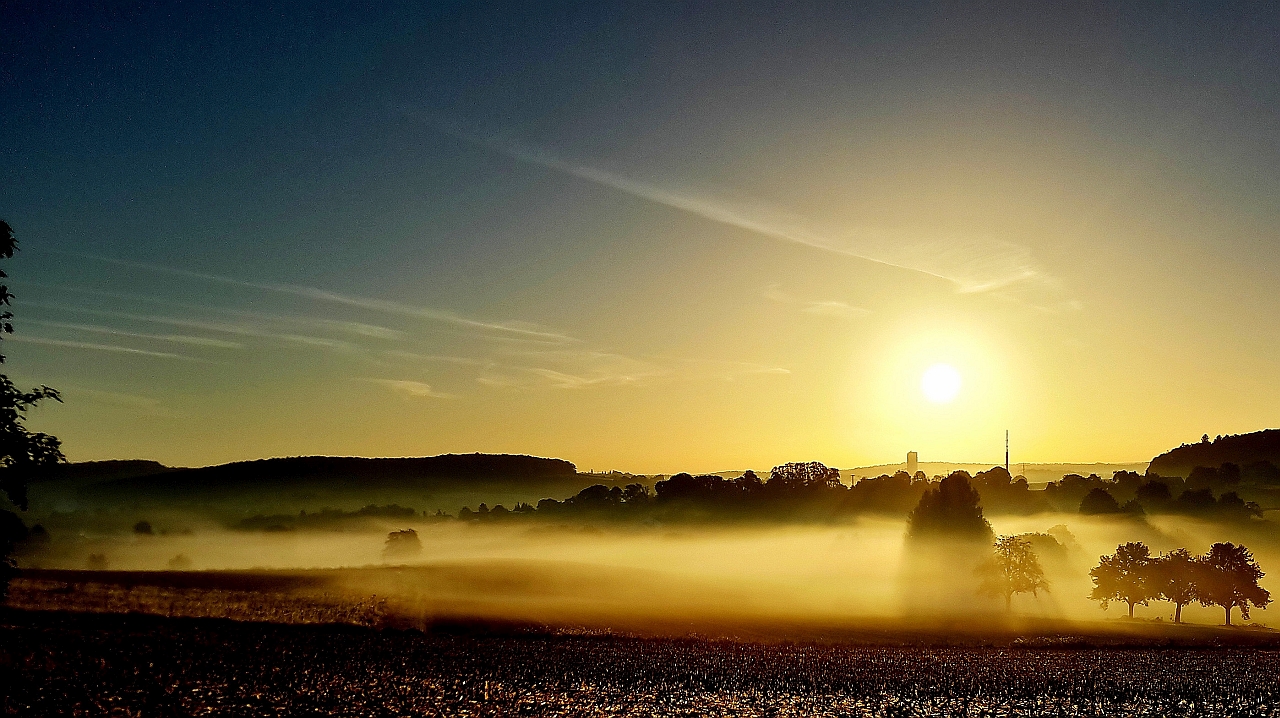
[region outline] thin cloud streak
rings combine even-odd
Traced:
[[[296,296],[318,301],[425,320],[447,323],[468,328],[519,335],[537,339],[568,343],[578,341],[573,338],[559,333],[544,331],[526,323],[510,321],[506,322],[483,321],[469,318],[450,311],[409,305],[394,301],[345,295],[317,288],[290,284],[253,282],[159,265],[124,260],[88,254],[60,252],[47,250],[116,265],[185,277],[216,283]]]
[[[383,326],[347,320],[324,319],[293,315],[271,314],[226,308],[216,308],[218,313],[265,322],[295,323],[338,330],[363,337],[391,341],[399,341],[408,338],[407,332]],[[27,280],[23,282],[23,286],[34,286],[66,292],[72,292],[113,299],[159,305],[166,308],[186,309],[207,312],[212,308],[207,305],[198,305],[164,298],[98,290],[89,288]],[[32,306],[40,306],[38,302]]]
[[[242,344],[203,337],[184,335],[160,335],[123,331],[99,326],[38,320],[34,319],[24,319],[23,323],[54,328],[59,328],[88,333],[175,343],[186,345],[227,349],[239,349],[244,348]]]
[[[273,332],[237,324],[182,319],[157,315],[143,315],[124,312],[28,301],[25,306],[49,309],[92,316],[166,325],[232,335],[286,341],[311,343],[317,345],[325,345],[332,341],[324,338]],[[343,342],[344,347],[353,346]]]
[[[492,360],[436,354],[425,354],[401,350],[389,350],[383,353],[388,357],[413,361],[437,362],[462,366],[493,367],[496,363]]]
[[[279,284],[264,285],[249,285],[260,288],[363,309],[453,324],[470,328],[510,333],[559,342],[571,342],[576,340],[562,334],[538,330],[512,322],[490,322],[470,319],[448,311],[407,305],[392,301],[348,296],[316,288]],[[234,282],[239,280],[224,280]]]
[[[144,415],[163,418],[172,418],[176,419],[189,418],[187,414],[170,409],[159,400],[149,397],[131,394],[98,390],[74,385],[60,384],[59,388],[64,398],[74,400],[83,398],[92,401],[131,408],[139,411]]]
[[[452,395],[435,391],[428,383],[410,380],[400,380],[373,378],[360,378],[359,381],[374,383],[392,390],[408,398],[453,398]]]
[[[838,318],[852,318],[864,316],[871,313],[868,309],[856,306],[837,300],[802,300],[786,293],[781,289],[780,285],[775,283],[768,286],[762,295],[766,299],[782,304],[803,305],[800,311],[810,314]]]
[[[812,230],[803,218],[746,206],[738,206],[632,179],[622,175],[585,165],[568,162],[542,149],[474,136],[433,122],[442,132],[518,160],[557,171],[655,203],[684,211],[711,221],[787,242],[927,275],[950,282],[962,293],[990,292],[1026,282],[1054,284],[1053,280],[1036,268],[1026,247],[1003,241],[949,238],[924,242],[894,241],[891,237],[868,231],[859,236],[842,237]]]
[[[194,362],[201,362],[202,360],[192,357],[172,353],[152,351],[114,345],[110,345],[73,341],[50,339],[25,335],[13,335],[5,338],[10,341],[48,346],[110,352]]]

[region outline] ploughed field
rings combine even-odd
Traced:
[[[6,713],[21,715],[256,715],[449,716],[467,715],[860,716],[980,715],[1195,716],[1280,715],[1280,652],[1252,648],[922,647],[737,642],[726,640],[635,638],[608,636],[380,630],[347,625],[288,625],[140,615],[7,610],[0,614],[0,692]]]

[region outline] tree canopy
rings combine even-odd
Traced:
[[[1150,599],[1155,597],[1150,585],[1148,568],[1152,561],[1149,548],[1141,542],[1131,542],[1118,546],[1115,554],[1100,557],[1100,564],[1090,571],[1094,586],[1089,598],[1099,601],[1105,609],[1112,600],[1128,604],[1129,617],[1133,618],[1134,605],[1147,605]]]
[[[1181,623],[1182,607],[1196,601],[1205,606],[1218,606],[1224,609],[1226,625],[1231,625],[1232,610],[1238,606],[1244,619],[1250,618],[1250,608],[1264,608],[1271,602],[1270,593],[1257,583],[1264,575],[1248,548],[1228,543],[1214,543],[1204,556],[1193,556],[1186,548],[1179,548],[1154,558],[1143,543],[1128,543],[1118,546],[1115,554],[1101,557],[1099,565],[1089,572],[1095,585],[1091,598],[1100,601],[1105,609],[1109,601],[1122,601],[1128,604],[1130,618],[1135,605],[1146,605],[1151,598],[1168,601],[1175,605],[1174,623]]]
[[[1200,576],[1202,569],[1202,562],[1185,548],[1178,548],[1156,558],[1150,565],[1149,582],[1148,588],[1152,591],[1153,597],[1173,603],[1175,607],[1174,623],[1181,623],[1181,613],[1184,606],[1197,600],[1199,595]]]
[[[24,511],[28,508],[27,485],[33,475],[65,460],[57,438],[48,434],[30,431],[25,425],[28,411],[44,400],[62,401],[57,390],[44,386],[22,392],[5,374],[0,374],[0,489],[14,506]],[[5,510],[0,512],[0,594],[5,594],[9,581],[17,569],[12,557],[16,544],[26,538],[26,526],[15,513]],[[0,283],[0,335],[13,332],[12,313],[8,308],[13,298],[6,284]],[[0,258],[10,259],[17,249],[17,241],[9,224],[0,219]],[[8,275],[0,269],[0,280]],[[0,364],[6,358],[0,353]]]
[[[919,538],[931,535],[946,535],[990,541],[993,535],[990,524],[984,517],[978,492],[971,486],[969,473],[962,471],[957,471],[944,478],[936,487],[930,488],[924,493],[916,507],[908,516],[908,532],[910,536]]]
[[[1250,619],[1250,606],[1264,608],[1271,602],[1270,593],[1258,585],[1258,581],[1265,575],[1247,548],[1228,543],[1214,543],[1202,561],[1204,569],[1201,573],[1197,599],[1205,606],[1215,605],[1224,608],[1226,625],[1231,625],[1232,608],[1239,607],[1243,618]]]
[[[1022,537],[1005,535],[997,538],[993,546],[993,556],[978,569],[982,578],[980,590],[984,594],[1005,599],[1006,609],[1011,607],[1012,597],[1018,593],[1031,593],[1036,596],[1040,590],[1048,591],[1050,584],[1039,561],[1031,542]]]

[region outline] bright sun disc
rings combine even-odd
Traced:
[[[959,372],[951,365],[940,363],[928,368],[924,373],[921,380],[921,390],[928,400],[935,403],[948,403],[956,397],[961,387],[961,378]]]

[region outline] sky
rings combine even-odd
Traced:
[[[287,455],[411,456],[501,451],[567,458],[581,469],[656,472],[729,470],[813,460],[844,467],[899,461],[912,449],[925,461],[1002,462],[1007,429],[1014,462],[1141,461],[1183,442],[1280,425],[1280,234],[1280,9],[1273,5],[1103,3],[376,3],[357,11],[344,3],[16,3],[1,5],[6,39],[0,50],[0,216],[14,227],[22,251],[8,263],[17,330],[3,341],[7,373],[20,383],[60,388],[65,403],[38,408],[30,425],[59,436],[71,461],[137,457],[186,466]],[[961,379],[950,401],[931,401],[920,380],[940,363]]]

